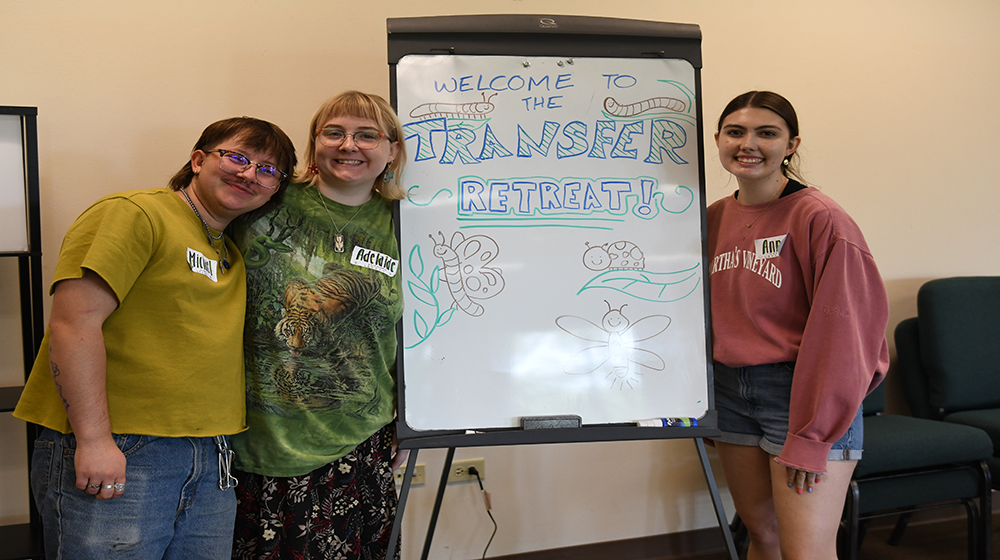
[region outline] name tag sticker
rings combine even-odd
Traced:
[[[190,248],[187,248],[187,261],[190,268],[193,272],[204,275],[217,284],[218,280],[216,273],[217,269],[217,261],[210,259],[200,252]]]
[[[355,246],[352,252],[351,260],[351,264],[378,271],[383,273],[390,277],[394,277],[398,270],[399,261],[385,254],[358,246]]]
[[[761,259],[775,258],[779,256],[788,234],[778,236],[754,240],[755,252],[756,258]]]

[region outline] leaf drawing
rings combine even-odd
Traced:
[[[679,271],[662,273],[639,270],[609,270],[597,275],[589,281],[579,290],[578,295],[588,289],[610,289],[642,300],[654,302],[671,302],[678,301],[692,294],[700,286],[700,275],[699,270],[696,266],[689,269]]]

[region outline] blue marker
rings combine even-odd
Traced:
[[[655,419],[641,420],[635,422],[637,426],[642,427],[698,427],[698,422],[697,418],[653,418]]]

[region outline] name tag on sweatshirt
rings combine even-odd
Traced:
[[[756,258],[761,259],[766,259],[778,257],[782,249],[788,234],[778,236],[754,240]]]

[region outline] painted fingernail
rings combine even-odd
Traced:
[[[814,489],[810,487],[809,489],[808,487],[808,492],[810,492],[810,494],[813,490]]]
[[[801,488],[797,490],[797,493],[800,494],[802,493],[802,489]]]
[[[788,483],[788,487],[791,488],[793,485],[793,483]]]

